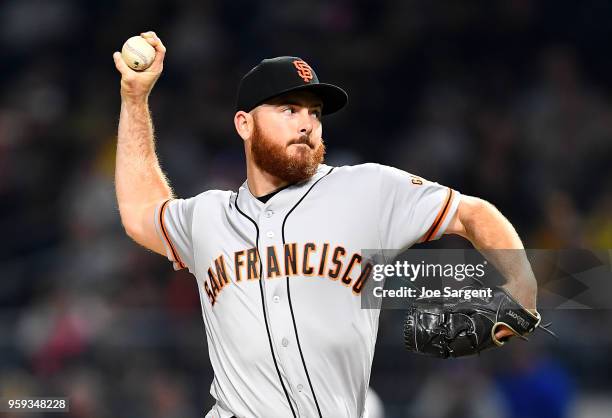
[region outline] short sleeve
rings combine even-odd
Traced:
[[[195,202],[195,198],[189,199],[170,199],[160,204],[157,208],[155,214],[155,223],[158,234],[164,243],[168,259],[172,262],[175,270],[179,270],[188,267],[190,271],[194,271],[194,256],[192,234],[192,228]]]
[[[418,242],[435,240],[441,237],[455,214],[460,200],[460,193],[448,187],[427,180],[395,168],[385,166],[381,166],[380,204],[381,208],[380,232],[383,248],[401,250],[409,247]]]

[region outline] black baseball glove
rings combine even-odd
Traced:
[[[526,340],[525,335],[531,333],[538,327],[554,335],[547,327],[551,324],[541,325],[541,317],[537,312],[533,314],[522,306],[508,293],[501,287],[492,288],[492,297],[486,299],[474,298],[467,300],[463,298],[430,298],[417,300],[409,310],[404,323],[404,339],[406,348],[412,352],[441,358],[469,356],[490,348],[502,346],[507,338],[503,340],[499,340],[494,336],[500,325],[505,325],[517,336]]]

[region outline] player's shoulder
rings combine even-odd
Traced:
[[[353,184],[358,184],[367,190],[369,186],[373,188],[403,187],[407,185],[423,188],[422,186],[432,184],[432,182],[414,174],[398,168],[377,163],[365,163],[363,164],[337,167],[333,168],[339,181],[343,181],[343,185],[347,181]]]
[[[332,187],[354,188],[367,193],[374,192],[380,185],[382,174],[383,166],[376,163],[362,163],[364,164],[337,166],[333,167],[333,169],[329,174],[329,180]]]
[[[186,204],[195,209],[203,207],[208,207],[225,203],[225,202],[229,202],[235,192],[228,190],[206,190],[194,196],[188,198],[182,199],[176,199],[181,200]]]
[[[370,162],[356,165],[350,165],[334,167],[334,174],[341,176],[347,176],[353,178],[356,176],[372,177],[374,176],[378,178],[388,176],[412,176],[412,174],[400,169],[382,164]]]
[[[381,165],[376,163],[361,163],[363,164],[351,165],[337,166],[333,167],[333,172],[334,176],[344,176],[367,175],[377,174],[380,170]]]

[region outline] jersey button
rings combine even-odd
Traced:
[[[289,343],[288,339],[287,338],[283,338],[281,342],[283,347],[287,347]]]
[[[277,295],[276,294],[273,298],[274,303],[279,303],[280,299],[281,298]]]
[[[273,215],[275,213],[271,210],[267,210],[269,211],[266,211],[265,215],[267,218],[271,218]]]
[[[266,234],[267,237],[269,238],[273,238],[274,236],[275,235],[273,231],[268,231]]]
[[[298,392],[302,392],[304,387],[303,386],[302,384],[298,384],[297,387]]]

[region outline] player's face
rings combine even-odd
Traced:
[[[323,160],[325,149],[322,138],[321,109],[321,101],[313,94],[309,92],[297,92],[278,97],[267,103],[259,106],[253,111],[254,121],[254,129],[249,142],[253,161],[262,169],[272,175],[291,183],[304,180],[314,175],[318,166]]]

